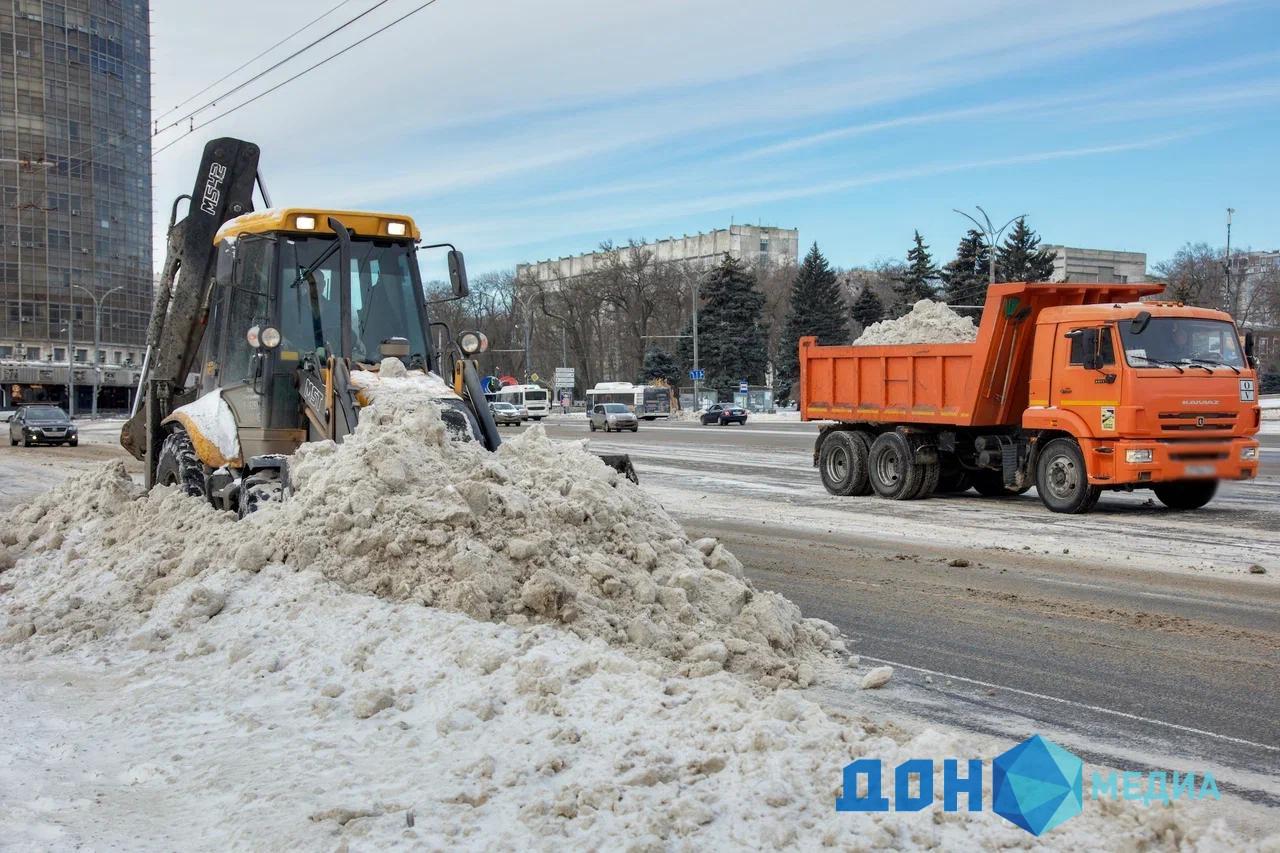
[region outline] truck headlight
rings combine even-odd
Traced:
[[[1258,456],[1259,447],[1243,447],[1241,450],[1241,459],[1246,460],[1256,460]]]
[[[1131,449],[1126,451],[1125,457],[1127,463],[1133,464],[1138,463],[1149,463],[1153,461],[1153,449]]]

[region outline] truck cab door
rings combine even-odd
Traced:
[[[1120,399],[1120,373],[1116,360],[1115,329],[1107,324],[1061,324],[1055,345],[1053,379],[1050,385],[1050,405],[1078,414],[1089,427],[1091,435],[1097,437],[1114,437],[1116,430],[1116,412]]]

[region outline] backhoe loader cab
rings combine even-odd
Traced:
[[[482,390],[475,358],[488,345],[481,332],[463,331],[451,342],[447,360],[432,347],[432,325],[423,294],[418,255],[423,250],[444,250],[454,299],[468,295],[463,255],[447,243],[421,247],[419,231],[412,219],[404,215],[308,208],[272,208],[258,168],[259,148],[243,140],[222,137],[207,143],[192,192],[175,200],[167,233],[167,251],[148,328],[146,353],[133,414],[122,430],[120,443],[145,465],[146,485],[175,485],[222,508],[244,513],[288,490],[287,457],[306,441],[341,440],[355,429],[361,406],[367,405],[390,374],[409,383],[409,400],[436,403],[453,437],[495,450],[502,442]],[[605,461],[634,481],[635,472],[627,456],[604,456]],[[254,187],[259,190],[267,209],[254,211]],[[178,220],[179,204],[188,200],[187,215]]]

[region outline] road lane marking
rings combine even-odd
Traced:
[[[862,659],[940,677],[968,683],[987,688],[1006,691],[1036,699],[1055,702],[1095,712],[1102,713],[1198,735],[1273,752],[1280,753],[1280,746],[1269,745],[1169,722],[1072,700],[1005,686],[957,675],[895,662],[866,655],[858,655]]]

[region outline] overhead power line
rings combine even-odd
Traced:
[[[272,93],[369,40],[431,5],[435,4],[439,0],[427,0],[427,1],[349,45],[249,99],[199,124],[193,125],[188,132],[153,151],[153,157],[171,147],[187,135],[203,128]]]
[[[342,1],[272,45],[226,74],[156,117],[155,122],[161,120],[234,75],[309,28],[352,0],[340,0]]]
[[[298,56],[386,4],[390,0],[380,0],[374,5],[300,48],[281,60],[237,85],[192,111],[184,114],[174,121],[162,128],[155,130],[153,136],[178,126],[183,122],[194,118],[194,116],[215,105],[220,101],[276,70]]]

